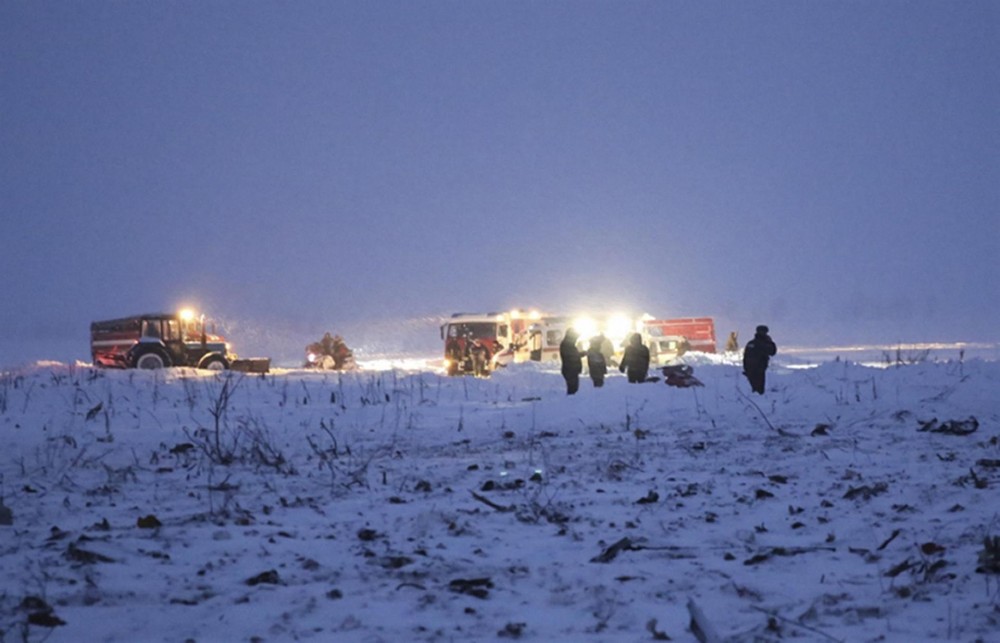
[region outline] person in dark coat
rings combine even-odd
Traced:
[[[650,353],[648,347],[643,344],[640,333],[633,333],[629,340],[629,344],[626,348],[619,368],[620,372],[626,373],[630,383],[641,383],[646,381],[650,360]]]
[[[614,361],[615,351],[614,346],[611,340],[605,336],[603,332],[598,335],[600,350],[601,353],[604,358],[606,365],[610,367],[615,365]]]
[[[769,364],[769,359],[776,354],[776,345],[770,337],[768,327],[760,324],[756,329],[755,337],[746,344],[743,356],[743,372],[750,384],[754,393],[765,394],[765,374]]]
[[[603,386],[605,377],[607,372],[607,363],[605,357],[602,352],[602,340],[606,341],[602,335],[594,337],[590,340],[590,344],[586,354],[588,362],[588,372],[595,388]]]
[[[469,351],[473,367],[473,372],[476,377],[488,377],[489,374],[488,367],[491,356],[488,346],[480,339],[476,337],[473,341]]]
[[[576,345],[578,334],[574,329],[570,328],[566,332],[565,336],[560,345],[560,356],[562,364],[561,372],[566,382],[568,395],[572,395],[576,393],[579,387],[579,377],[582,370],[582,360],[580,352]]]

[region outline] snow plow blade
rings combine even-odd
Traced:
[[[270,358],[248,358],[244,359],[235,359],[230,365],[231,370],[252,373],[268,373],[270,366]]]

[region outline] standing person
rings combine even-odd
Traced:
[[[738,337],[737,331],[731,331],[727,339],[725,350],[725,352],[730,353],[735,353],[739,350],[739,346]]]
[[[474,375],[477,377],[488,377],[488,366],[490,359],[490,353],[488,348],[480,338],[475,338],[469,351],[472,362]]]
[[[643,344],[640,333],[633,333],[629,340],[629,344],[626,348],[619,368],[620,372],[626,373],[630,383],[640,383],[645,382],[647,376],[650,360],[650,353],[648,347]]]
[[[760,324],[756,329],[755,337],[746,344],[743,356],[743,373],[747,378],[754,392],[762,395],[765,391],[765,374],[769,363],[769,359],[776,354],[776,345],[770,337],[768,327]]]
[[[582,370],[582,361],[580,352],[576,345],[578,334],[574,329],[570,328],[566,332],[565,336],[560,345],[560,356],[562,364],[561,372],[566,382],[568,395],[572,395],[576,393],[579,387],[579,377]]]
[[[610,339],[608,339],[602,331],[598,336],[600,352],[604,358],[606,366],[612,364],[615,352],[614,347]]]
[[[605,357],[602,352],[602,343],[603,335],[594,337],[590,340],[590,344],[586,354],[588,362],[588,372],[595,388],[603,386],[607,370],[607,363]]]

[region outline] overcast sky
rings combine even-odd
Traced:
[[[62,2],[0,1],[0,358],[23,341],[50,338],[77,341],[85,358],[89,321],[191,304],[249,326],[337,330],[361,323],[419,319],[452,312],[535,306],[561,312],[607,308],[665,316],[713,315],[748,338],[757,322],[770,324],[778,341],[998,341],[1000,329],[1000,2],[958,2],[556,2],[380,2]]]

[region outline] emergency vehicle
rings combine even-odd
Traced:
[[[499,355],[510,350],[514,342],[514,335],[522,331],[522,320],[518,318],[515,331],[514,320],[510,313],[499,312],[489,313],[454,313],[440,328],[441,337],[444,342],[444,364],[446,372],[450,375],[473,373],[472,352],[473,344],[478,341],[487,351],[492,365],[499,363]]]
[[[640,331],[644,342],[650,350],[651,364],[664,364],[674,360],[688,352],[715,353],[717,349],[713,317],[699,317],[698,318],[654,319],[643,319],[640,324]]]
[[[441,327],[441,335],[444,345],[446,371],[452,375],[472,372],[470,346],[477,340],[490,351],[492,368],[515,362],[559,362],[559,345],[570,327],[575,327],[581,334],[581,338],[588,338],[602,331],[617,345],[635,328],[634,321],[621,316],[594,320],[588,317],[574,317],[516,309],[508,312],[476,313],[455,313]]]
[[[209,333],[204,315],[196,316],[192,311],[182,311],[178,313],[153,313],[102,321],[92,322],[90,326],[92,361],[95,366],[123,368],[156,369],[175,366],[184,366],[212,370],[228,370],[236,359],[236,355],[231,353],[225,338],[214,333],[214,323]],[[239,370],[255,370],[250,367]],[[245,367],[253,364],[240,364]]]
[[[689,351],[716,352],[714,321],[709,317],[667,319],[657,320],[647,315],[637,319],[622,314],[566,316],[531,311],[514,310],[509,312],[481,313],[457,313],[441,326],[441,337],[444,342],[446,372],[451,375],[473,372],[469,348],[476,339],[488,347],[493,367],[515,362],[559,362],[559,345],[570,327],[575,328],[580,336],[580,349],[585,350],[590,338],[602,333],[613,344],[614,352],[610,365],[618,364],[628,338],[638,331],[651,352],[651,364],[666,364]]]

